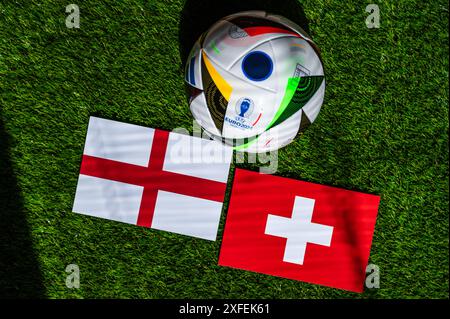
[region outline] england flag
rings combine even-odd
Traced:
[[[210,240],[216,239],[233,150],[217,142],[187,135],[108,120],[91,116],[89,124],[73,208],[74,212],[200,238]]]

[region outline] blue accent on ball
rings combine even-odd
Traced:
[[[192,85],[195,85],[195,68],[194,70],[195,64],[195,56],[191,58],[190,65],[190,81]]]
[[[272,74],[273,68],[273,64],[272,60],[269,55],[261,51],[254,51],[245,56],[242,63],[242,70],[245,76],[249,79],[253,81],[263,81],[267,79]]]

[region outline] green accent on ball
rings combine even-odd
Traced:
[[[256,142],[260,135],[256,135],[256,136],[249,138],[248,137],[249,141],[248,142],[240,145],[234,146],[233,149],[237,151],[245,149],[252,145],[252,144]]]
[[[274,126],[274,124],[281,115],[286,109],[295,93],[297,88],[300,81],[300,78],[290,78],[289,77],[288,82],[283,99],[279,108],[273,119],[270,123],[266,129],[267,130],[272,127]]]
[[[289,78],[284,97],[278,110],[273,119],[266,129],[266,131],[281,123],[301,109],[313,96],[317,91],[324,80],[324,76],[305,76],[307,77],[295,78]]]
[[[213,49],[216,54],[220,54],[220,51],[217,46],[215,40],[213,40],[211,44],[211,48]]]

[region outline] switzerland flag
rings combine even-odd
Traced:
[[[237,169],[235,175],[218,265],[226,266],[348,290],[358,292],[362,292],[372,239],[380,198],[378,196],[279,177]]]

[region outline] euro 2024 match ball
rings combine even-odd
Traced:
[[[211,138],[226,144],[238,151],[253,153],[267,152],[276,150],[287,145],[317,118],[323,101],[325,89],[324,71],[318,48],[301,27],[281,16],[268,14],[262,11],[248,11],[227,16],[216,23],[197,40],[188,57],[185,70],[185,77],[190,93],[190,109],[196,121]]]

